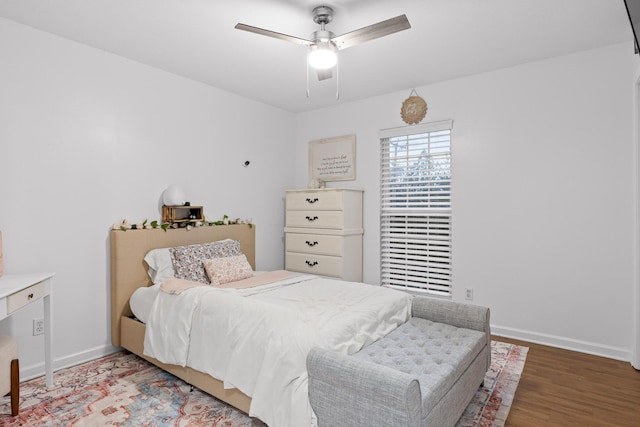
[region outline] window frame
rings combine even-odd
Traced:
[[[380,148],[380,285],[412,292],[451,298],[453,294],[452,277],[452,219],[451,192],[452,120],[434,122],[383,130],[379,132]],[[390,146],[392,142],[407,142],[405,155],[391,156]],[[397,163],[392,167],[393,158],[406,162],[398,180],[393,180],[393,169],[398,169]],[[449,150],[443,151],[443,137]],[[418,155],[411,147],[421,150]],[[412,166],[414,172],[408,172]]]

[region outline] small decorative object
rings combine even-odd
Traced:
[[[309,184],[309,188],[314,189],[320,189],[325,188],[325,182],[321,180],[313,179],[312,179]]]
[[[150,229],[161,228],[166,231],[170,224],[161,224],[156,220],[151,221],[149,222],[146,218],[144,221],[133,224],[127,219],[123,219],[121,223],[114,223],[112,227],[113,230],[122,230],[120,231],[135,230]]]
[[[186,194],[182,188],[174,184],[166,188],[163,192],[162,196],[164,205],[169,206],[184,206],[187,199]]]
[[[196,210],[196,214],[191,214],[181,219],[172,218],[159,222],[158,220],[148,221],[146,218],[143,222],[132,223],[127,219],[117,222],[112,225],[112,229],[120,231],[152,229],[160,229],[167,231],[169,228],[174,229],[183,228],[187,230],[199,227],[237,224],[248,225],[249,229],[254,227],[251,219],[246,219],[238,218],[232,221],[228,215],[224,215],[222,220],[216,221],[207,221],[202,211],[202,207],[190,207]],[[181,206],[165,206],[162,208],[173,209],[184,209],[189,207]],[[0,234],[0,260],[1,258],[1,236]]]
[[[426,115],[427,111],[427,105],[423,98],[419,97],[414,88],[408,98],[403,102],[400,115],[401,115],[403,121],[408,124],[416,124],[423,120]]]
[[[204,221],[204,214],[202,206],[194,206],[185,204],[185,205],[168,206],[166,205],[162,207],[162,221],[166,223],[182,223],[200,221]]]

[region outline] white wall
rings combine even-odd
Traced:
[[[429,108],[425,122],[453,118],[453,206],[454,300],[463,300],[464,287],[474,287],[475,303],[490,306],[494,333],[630,360],[633,336],[633,261],[632,257],[634,209],[633,156],[633,79],[636,57],[630,44],[623,44],[417,88],[417,93],[427,101]],[[357,181],[330,184],[365,188],[364,282],[379,283],[379,151],[378,130],[404,125],[398,113],[412,88],[400,92],[296,116],[296,184],[303,188],[307,182],[307,145],[309,140],[356,133],[357,159]]]
[[[402,126],[398,109],[411,90],[295,115],[1,19],[0,21],[0,180],[0,229],[4,232],[5,272],[54,271],[54,355],[56,368],[110,352],[109,333],[108,231],[114,220],[159,219],[159,196],[170,183],[182,184],[194,204],[203,204],[208,217],[251,217],[257,225],[258,269],[283,268],[283,190],[307,185],[307,142],[314,139],[354,133],[357,137],[357,181],[339,184],[365,189],[364,281],[379,283],[379,158],[378,129]],[[454,119],[454,300],[463,300],[462,289],[474,286],[476,303],[491,306],[494,332],[628,360],[632,347],[633,297],[632,260],[633,188],[633,69],[637,61],[626,43],[415,89],[430,104],[426,121]],[[43,373],[42,337],[31,337],[31,319],[40,316],[41,302],[0,323],[0,330],[18,337],[23,376]],[[295,163],[295,172],[283,166]]]
[[[134,221],[160,219],[160,193],[173,182],[183,186],[193,204],[202,204],[208,218],[221,219],[223,215],[253,219],[257,232],[257,267],[261,269],[283,268],[283,192],[294,185],[294,173],[284,166],[293,163],[294,139],[294,115],[229,93],[4,20],[0,21],[0,224],[4,239],[5,273],[55,270],[53,309],[55,367],[67,365],[111,351],[109,321],[108,235],[111,224],[124,218]],[[31,337],[31,319],[41,316],[42,302],[0,323],[0,330],[18,338],[23,377],[43,373],[42,337]],[[252,162],[248,168],[242,167],[245,160]]]
[[[635,290],[634,301],[635,312],[634,323],[634,337],[635,343],[632,354],[631,363],[636,369],[640,370],[640,196],[637,196],[635,201],[635,227],[633,235],[635,236],[633,256],[634,256],[634,278],[633,276]],[[635,147],[634,158],[635,162],[634,175],[635,187],[634,192],[638,195],[640,192],[640,96],[640,60],[636,62],[636,68],[633,86],[634,94],[634,149]]]

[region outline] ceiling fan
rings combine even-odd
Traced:
[[[308,47],[308,65],[317,70],[318,80],[325,80],[332,77],[332,69],[337,65],[337,51],[341,50],[378,38],[407,29],[411,27],[405,14],[367,26],[339,36],[325,29],[325,25],[332,21],[334,12],[331,7],[322,5],[314,8],[312,14],[314,22],[320,25],[320,30],[313,32],[309,40],[272,31],[240,23],[235,26],[236,29],[242,30],[279,39]]]

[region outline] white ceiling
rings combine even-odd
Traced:
[[[306,96],[306,48],[291,43],[234,29],[234,25],[239,22],[307,39],[319,27],[312,21],[311,11],[321,0],[51,0],[1,0],[0,16],[97,48],[293,112],[301,112],[415,87],[537,60],[633,40],[623,0],[327,0],[335,11],[334,20],[326,28],[338,35],[405,13],[413,28],[339,52],[339,85],[340,101],[336,100],[336,78],[318,83],[314,73],[310,74],[310,98]]]

